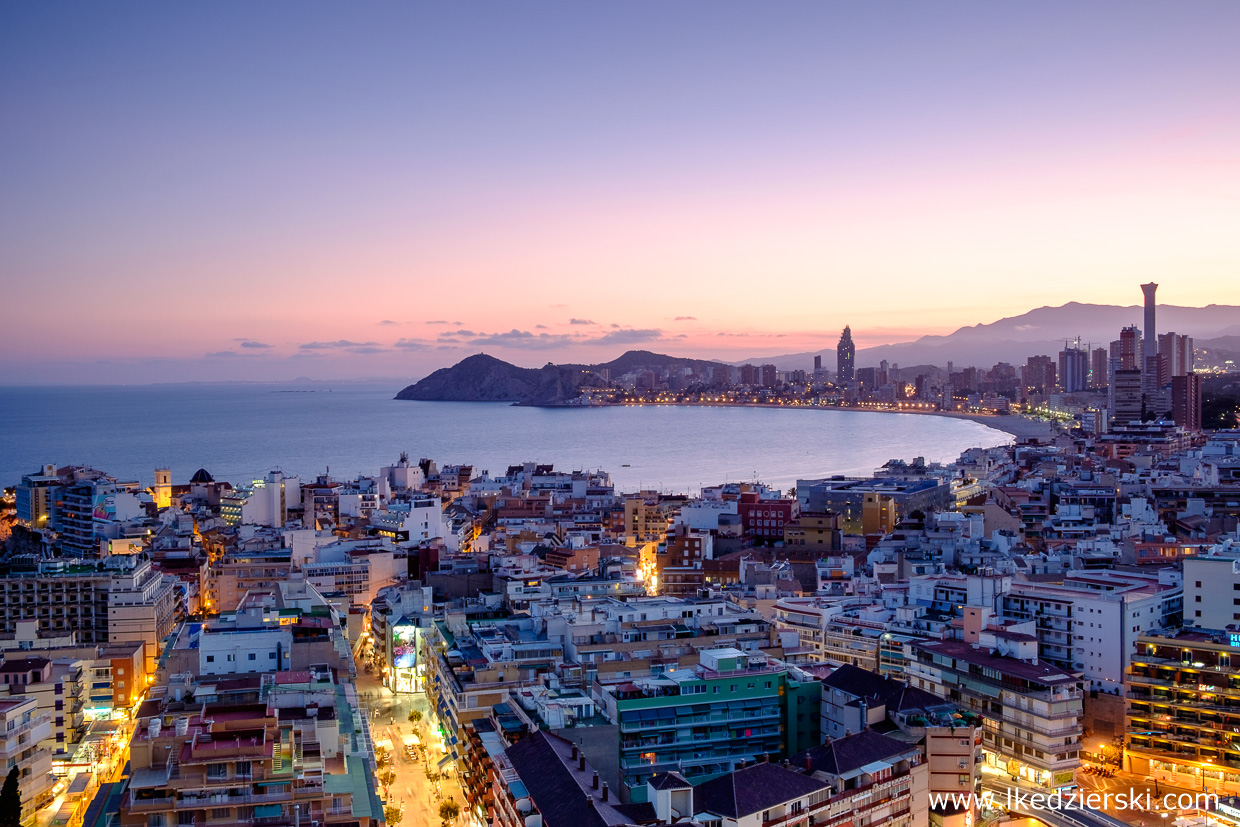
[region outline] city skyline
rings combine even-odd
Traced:
[[[605,360],[631,347],[731,361],[799,351],[830,351],[845,324],[854,328],[859,348],[944,333],[1049,305],[1134,302],[1132,284],[1155,280],[1167,305],[1239,304],[1236,189],[1240,182],[1237,70],[1227,37],[1240,15],[1230,4],[1199,4],[1191,15],[1155,4],[1025,11],[965,3],[934,11],[685,5],[655,10],[551,4],[515,9],[296,6],[174,8],[66,6],[4,10],[0,87],[15,117],[0,138],[0,262],[8,303],[0,383],[57,383],[418,376],[482,350],[519,364]]]

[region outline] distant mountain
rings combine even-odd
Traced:
[[[959,329],[948,335],[924,336],[915,341],[858,349],[857,366],[875,366],[884,359],[902,366],[925,363],[944,367],[950,360],[957,366],[990,366],[1000,361],[1022,364],[1029,355],[1056,355],[1063,347],[1064,341],[1080,337],[1082,342],[1097,347],[1107,347],[1125,325],[1143,325],[1143,308],[1139,305],[1125,307],[1072,302],[1058,307],[1042,307],[1018,316]],[[1240,335],[1240,306],[1212,305],[1200,308],[1159,305],[1157,312],[1158,332],[1172,331],[1193,336],[1198,347],[1205,346],[1210,338]],[[783,370],[811,369],[814,355],[822,354],[825,367],[835,370],[835,352],[833,346],[824,350],[748,360],[752,364],[773,363]]]
[[[642,369],[658,371],[688,367],[701,370],[721,363],[670,356],[644,351],[629,351],[612,361],[596,365],[567,364],[559,365],[549,363],[541,368],[523,368],[485,354],[472,355],[451,367],[438,370],[416,383],[401,390],[395,398],[401,400],[444,401],[507,401],[525,405],[555,405],[576,397],[582,388],[606,386],[600,372],[605,370],[614,376]]]

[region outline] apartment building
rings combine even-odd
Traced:
[[[581,667],[565,661],[563,644],[532,633],[530,627],[506,623],[480,623],[467,627],[462,623],[451,629],[445,621],[435,621],[422,638],[424,647],[421,656],[427,671],[426,694],[433,713],[446,733],[446,747],[454,759],[460,759],[464,749],[461,745],[466,723],[485,717],[495,705],[504,703],[523,686],[540,684],[544,675],[555,674],[565,685],[581,685]]]
[[[816,746],[791,757],[790,764],[810,777],[821,780],[827,787],[827,794],[812,816],[812,824],[839,827],[851,825],[889,825],[893,827],[909,827],[928,824],[930,770],[919,747],[868,728],[860,732]],[[758,823],[765,826],[770,823],[764,819]]]
[[[777,633],[792,633],[797,635],[799,646],[808,652],[813,661],[837,665],[850,665],[885,675],[898,675],[904,671],[904,643],[915,638],[901,631],[891,631],[894,612],[868,599],[843,599],[831,597],[783,598],[774,604],[772,623]]]
[[[84,684],[86,667],[83,661],[70,659],[52,661],[46,657],[11,652],[4,653],[0,666],[0,690],[13,696],[22,695],[35,699],[38,715],[47,715],[52,723],[47,737],[40,745],[50,751],[54,760],[62,765],[84,733],[86,727]]]
[[[219,682],[176,684],[143,705],[130,750],[131,771],[115,823],[123,827],[258,823],[275,827],[341,824],[365,827],[383,824],[382,806],[375,789],[374,769],[363,719],[354,713],[358,703],[351,684],[336,684],[329,669],[236,679],[223,687]],[[228,690],[230,697],[221,697],[221,689]]]
[[[227,553],[211,565],[211,576],[216,597],[211,608],[213,612],[225,612],[235,610],[243,596],[249,591],[275,588],[277,583],[288,578],[293,570],[292,556],[288,549],[272,549],[257,551],[237,551]]]
[[[807,674],[763,655],[748,654],[734,648],[702,650],[698,666],[666,672],[661,677],[640,679],[600,688],[600,705],[619,726],[619,770],[622,801],[644,801],[648,782],[653,774],[675,770],[692,782],[731,772],[743,761],[751,763],[763,756],[781,757],[818,742],[819,684]]]
[[[52,788],[55,781],[52,772],[52,752],[45,744],[52,732],[51,715],[39,712],[36,698],[23,695],[0,697],[0,766],[6,774],[15,766],[18,771],[18,782],[22,805],[21,817],[23,822],[52,799]]]
[[[910,685],[946,698],[984,716],[983,757],[985,764],[1040,786],[1057,787],[1072,783],[1082,747],[1083,681],[1079,673],[1065,670],[1038,658],[1036,636],[1022,632],[1002,630],[967,633],[965,640],[925,641],[908,643],[907,673]]]
[[[566,658],[581,666],[585,680],[607,685],[635,678],[656,675],[678,668],[689,668],[698,663],[698,653],[704,649],[730,647],[755,653],[772,647],[771,624],[755,612],[742,608],[723,597],[684,599],[662,597],[621,599],[610,598],[583,600],[545,617],[547,638],[562,641]]]
[[[1179,787],[1216,790],[1225,794],[1240,794],[1240,632],[1189,627],[1175,632],[1140,634],[1134,643],[1126,683],[1126,769]]]
[[[163,639],[173,630],[183,614],[183,584],[155,570],[146,555],[117,555],[98,561],[75,563],[52,561],[41,564],[36,573],[16,573],[0,577],[0,635],[16,635],[19,623],[35,620],[37,637],[65,636],[76,632],[76,643],[94,645],[140,640],[147,645],[147,670],[152,671]]]
[[[1080,571],[1067,574],[1061,583],[1013,581],[1010,592],[999,597],[999,608],[1003,615],[1014,619],[1035,621],[1040,657],[1066,670],[1081,672],[1090,689],[1117,693],[1121,691],[1129,654],[1137,637],[1152,629],[1161,629],[1178,623],[1182,612],[1183,595],[1178,577],[1101,571]]]

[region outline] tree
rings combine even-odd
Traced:
[[[403,813],[400,808],[392,806],[388,806],[384,808],[384,819],[386,823],[392,827],[394,827],[403,819]]]
[[[20,827],[21,815],[21,801],[19,785],[19,771],[15,765],[10,770],[0,790],[0,827]]]
[[[422,720],[423,716],[422,712],[417,710],[413,710],[408,716],[408,720],[413,723],[418,723]]]
[[[442,802],[439,809],[439,815],[442,821],[446,824],[454,820],[460,813],[460,807],[454,800]]]

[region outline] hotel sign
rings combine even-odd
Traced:
[[[1229,635],[1229,645],[1232,647],[1240,647],[1240,632],[1230,632]]]

